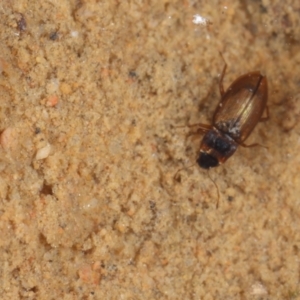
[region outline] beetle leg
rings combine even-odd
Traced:
[[[219,88],[221,96],[222,98],[225,92],[224,91],[223,81],[225,74],[227,66],[227,65],[226,63],[221,74],[220,80],[219,83]]]
[[[249,145],[247,145],[243,143],[239,143],[239,145],[246,148],[250,148],[258,146],[262,147],[266,149],[267,149],[269,148],[258,143],[254,143]]]
[[[259,121],[259,122],[263,122],[268,120],[269,118],[269,109],[267,105],[266,107],[266,116],[261,118]]]
[[[213,128],[211,125],[210,125],[199,123],[195,124],[191,124],[180,126],[176,126],[176,128],[181,128],[186,127],[186,126],[190,128],[194,127],[198,127],[196,132],[189,132],[188,136],[192,135],[201,134],[201,133],[203,134],[207,132]]]
[[[219,84],[219,90],[221,95],[221,99],[222,98],[225,92],[224,91],[223,80],[226,72],[227,64],[221,52],[220,53],[220,54],[225,64],[220,77]]]
[[[211,128],[212,130],[212,126],[210,125],[199,123],[195,123],[197,124],[190,124],[177,126],[173,126],[176,128],[182,128],[187,127],[191,128],[194,127],[198,127],[199,129],[200,130],[204,132],[206,132],[210,130]]]
[[[192,127],[198,127],[197,132],[198,133],[205,133],[212,129],[212,126],[210,125],[199,123],[195,124],[192,124],[186,125],[191,128]]]

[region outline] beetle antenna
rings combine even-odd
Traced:
[[[174,176],[174,179],[177,180],[176,178],[179,172],[180,172],[185,169],[188,169],[196,165],[196,163],[193,164],[187,167],[185,167],[178,169]]]
[[[210,169],[207,169],[208,176],[215,186],[217,190],[218,199],[217,200],[216,208],[218,209],[219,205],[219,202],[220,196],[218,187],[216,183],[212,178],[209,172]]]

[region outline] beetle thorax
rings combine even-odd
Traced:
[[[216,128],[222,132],[227,134],[234,139],[238,139],[239,138],[241,134],[240,130],[241,126],[240,121],[236,119],[229,119],[231,120],[222,121],[218,122],[215,126]]]

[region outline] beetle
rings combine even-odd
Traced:
[[[224,92],[223,81],[226,71],[227,65],[224,59],[225,64],[219,82],[219,89],[221,96],[220,101],[214,113],[211,125],[203,124],[195,124],[188,127],[197,126],[199,132],[205,133],[200,146],[200,152],[196,162],[201,168],[208,169],[219,166],[234,154],[238,146],[251,147],[260,145],[257,143],[245,146],[244,142],[251,133],[259,121],[266,121],[269,117],[269,113],[267,105],[268,93],[268,89],[267,78],[258,71],[247,73],[239,77]],[[265,110],[266,112],[266,117],[262,117]]]

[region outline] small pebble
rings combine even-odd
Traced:
[[[14,143],[15,145],[16,134],[14,129],[10,127],[7,127],[2,133],[0,137],[0,142],[2,147],[6,150],[7,150],[13,147]]]
[[[48,157],[51,151],[51,146],[48,142],[47,145],[44,147],[38,150],[36,154],[36,160],[39,160],[44,159]]]

